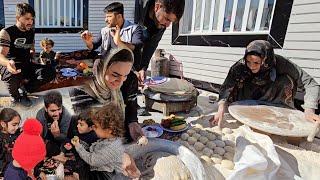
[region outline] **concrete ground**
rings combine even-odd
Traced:
[[[10,102],[9,94],[3,82],[0,80],[0,108],[5,107],[10,107],[16,110],[20,113],[22,120],[26,119],[28,117],[35,117],[38,110],[44,107],[43,100],[44,95],[48,91],[44,91],[37,93],[33,93],[28,96],[33,102],[33,106],[28,108],[19,106],[11,107]],[[213,113],[217,111],[217,103],[209,103],[209,96],[214,96],[218,97],[217,94],[202,90],[199,90],[199,95],[197,101],[197,106],[191,109],[191,111],[187,114],[183,112],[174,113],[186,117],[187,122],[195,122],[201,115],[201,119],[207,119],[212,117]],[[73,87],[64,88],[56,89],[62,94],[63,98],[63,104],[72,115],[73,113],[70,96],[69,97],[69,92],[70,88],[75,88]],[[140,124],[146,119],[154,119],[159,124],[164,117],[162,112],[150,111],[151,116],[140,116],[138,117]],[[143,95],[138,95],[138,103],[140,107],[145,107],[144,103],[144,99]]]

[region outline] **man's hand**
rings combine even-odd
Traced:
[[[129,124],[129,130],[131,138],[135,141],[137,141],[139,137],[144,136],[141,126],[136,122],[133,122]]]
[[[143,69],[139,71],[138,74],[138,78],[139,82],[143,84],[143,83],[145,79],[145,69],[144,71]]]
[[[93,40],[93,36],[92,33],[87,30],[85,31],[82,33],[81,32],[81,37],[83,41],[87,44],[87,46],[91,44],[92,44]]]
[[[117,24],[116,27],[111,28],[110,33],[113,38],[115,45],[119,46],[120,45],[122,41],[121,42],[120,32],[120,28]]]
[[[124,153],[123,158],[123,165],[122,163],[123,173],[124,175],[129,177],[132,178],[139,178],[141,174],[138,168],[137,168],[133,158],[126,153]]]
[[[53,136],[56,137],[60,136],[60,132],[59,125],[57,120],[55,120],[51,125],[51,126],[50,130]]]
[[[12,74],[17,74],[21,72],[21,69],[19,69],[17,70],[15,66],[15,62],[13,60],[9,60],[6,67],[7,67],[7,70]]]
[[[307,120],[314,121],[319,121],[320,123],[320,116],[315,114],[315,110],[306,108],[304,111],[305,117]]]

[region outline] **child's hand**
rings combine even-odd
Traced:
[[[123,159],[123,163],[122,167],[123,169],[123,173],[126,177],[127,176],[131,178],[139,178],[141,174],[135,163],[133,158],[131,157],[126,153],[124,153]]]
[[[80,141],[78,136],[74,136],[71,140],[71,143],[76,147],[80,145]]]

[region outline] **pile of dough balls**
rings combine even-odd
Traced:
[[[202,128],[198,125],[189,130],[181,135],[179,142],[188,148],[192,151],[201,159],[208,163],[221,164],[222,167],[232,170],[234,168],[234,164],[233,159],[235,151],[235,136],[233,135],[233,131],[229,128],[223,128],[221,132],[217,127],[209,128]]]

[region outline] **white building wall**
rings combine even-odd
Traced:
[[[212,47],[198,46],[191,46],[171,45],[171,35],[172,29],[168,28],[158,47],[162,48],[172,55],[173,59],[171,61],[170,74],[181,76],[182,72],[185,77],[208,82],[219,84],[223,83],[229,69],[233,64],[243,56],[245,48]],[[294,0],[291,14],[283,49],[276,49],[275,52],[288,58],[301,67],[316,79],[319,84],[320,82],[320,0]]]

